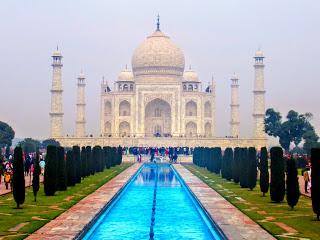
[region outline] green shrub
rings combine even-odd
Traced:
[[[299,184],[298,177],[298,173],[296,165],[296,162],[294,158],[289,158],[291,159],[287,159],[287,169],[286,188],[286,197],[288,205],[293,209],[294,207],[298,202],[300,195]]]
[[[44,176],[44,191],[47,196],[53,196],[55,193],[57,189],[57,147],[50,144],[47,148],[47,153],[45,163],[46,161]]]
[[[274,147],[270,149],[271,161],[271,177],[270,190],[270,194],[271,200],[275,202],[279,202],[283,201],[285,194],[285,167],[283,155],[283,151],[281,147]]]
[[[241,167],[240,162],[241,160],[240,155],[240,151],[241,151],[239,147],[236,147],[234,150],[234,155],[233,160],[231,166],[232,164],[232,178],[235,183],[239,183],[240,179],[240,165]]]
[[[264,197],[267,192],[268,192],[269,188],[269,178],[268,161],[268,154],[266,146],[261,148],[260,157],[260,189],[263,194]]]
[[[36,156],[34,163],[34,168],[32,182],[32,186],[34,197],[34,201],[36,202],[37,193],[38,193],[40,186],[40,179],[41,169],[39,163],[39,154],[37,151]]]
[[[248,150],[248,187],[251,191],[252,190],[256,187],[257,175],[257,159],[256,150],[254,147],[250,147]]]
[[[57,149],[58,162],[57,177],[58,177],[57,182],[57,190],[61,191],[65,191],[67,188],[67,180],[66,169],[65,152],[63,147],[59,146]]]
[[[67,175],[67,186],[74,186],[76,183],[76,167],[74,161],[73,151],[71,150],[70,149],[67,153],[66,161]]]
[[[23,157],[22,148],[18,145],[14,150],[13,169],[13,177],[12,181],[13,192],[13,196],[19,210],[21,204],[23,204],[25,200],[25,183],[24,170]]]

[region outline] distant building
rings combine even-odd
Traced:
[[[154,145],[173,146],[253,146],[260,147],[266,145],[263,123],[265,109],[264,102],[263,55],[261,51],[257,51],[255,58],[255,69],[256,75],[254,85],[254,137],[247,139],[239,137],[239,128],[240,124],[239,111],[238,78],[233,75],[231,87],[231,104],[230,135],[223,138],[216,137],[215,130],[215,84],[213,78],[204,90],[196,72],[190,67],[185,71],[185,58],[181,49],[166,35],[160,29],[159,19],[156,31],[149,36],[135,50],[132,57],[132,71],[126,66],[124,70],[120,72],[112,90],[107,81],[103,79],[101,85],[101,100],[100,137],[86,137],[85,124],[85,78],[82,73],[78,79],[77,117],[76,124],[76,132],[74,137],[64,137],[63,132],[62,119],[63,115],[62,106],[61,60],[63,55],[56,50],[53,55],[53,74],[51,115],[51,137],[55,138],[65,145],[92,145],[96,144],[105,145],[150,146]]]

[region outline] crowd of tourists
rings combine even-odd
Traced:
[[[3,184],[6,190],[12,190],[13,165],[13,154],[0,154],[0,187],[1,189]],[[36,157],[36,153],[32,153],[26,154],[24,152],[23,156],[24,164],[24,175],[29,177],[29,182],[31,183],[32,176],[34,168],[34,162]],[[39,164],[41,168],[41,173],[43,176],[44,172],[45,162],[43,154],[40,154],[40,160]]]

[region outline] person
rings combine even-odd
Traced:
[[[309,179],[307,186],[308,193],[310,189],[311,191],[311,168],[309,168],[308,172],[307,170],[308,175],[308,179]]]
[[[39,164],[41,169],[41,175],[43,176],[44,175],[45,163],[45,162],[42,155],[40,155],[40,160]]]
[[[10,186],[11,191],[12,189],[12,179],[13,171],[13,167],[11,162],[7,162],[5,166],[4,180],[6,188],[7,191],[9,188],[9,184]]]
[[[304,181],[305,185],[304,183],[305,193],[308,193],[308,189],[309,177],[308,170],[309,170],[307,167],[303,174]]]

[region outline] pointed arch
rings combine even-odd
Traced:
[[[119,126],[119,135],[123,137],[124,136],[129,136],[130,134],[130,124],[128,122],[124,121],[120,123]]]
[[[186,136],[189,137],[193,137],[197,136],[197,124],[194,122],[191,121],[187,123],[186,126]]]
[[[129,102],[126,100],[124,100],[120,102],[119,107],[119,116],[130,116],[131,106]]]
[[[207,122],[205,125],[205,137],[212,137],[212,128],[211,123]]]
[[[207,101],[205,104],[204,109],[204,113],[205,117],[209,117],[208,118],[212,117],[212,109],[210,101]]]
[[[186,116],[197,116],[197,106],[196,102],[195,102],[192,100],[190,100],[190,101],[186,103]]]

